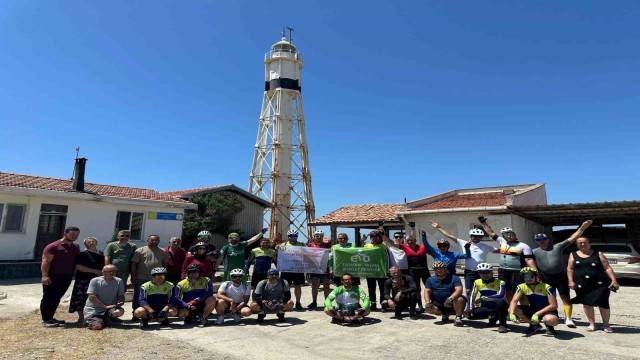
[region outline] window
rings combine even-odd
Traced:
[[[0,204],[0,219],[3,232],[22,232],[24,228],[24,222],[26,211],[26,204]]]
[[[116,219],[115,227],[118,231],[123,230],[131,230],[131,240],[142,240],[142,232],[144,216],[144,213],[123,211],[118,211]]]

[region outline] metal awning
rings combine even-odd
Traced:
[[[555,226],[574,225],[579,224],[587,219],[593,219],[595,223],[604,224],[624,224],[634,222],[640,222],[640,201],[635,200],[631,201],[600,202],[592,203],[576,203],[547,205],[525,206],[509,206],[508,209],[513,213],[541,224],[549,226]]]

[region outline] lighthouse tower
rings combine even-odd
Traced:
[[[315,219],[315,210],[312,193],[305,125],[301,92],[302,87],[301,74],[303,66],[303,57],[292,43],[290,35],[288,40],[283,32],[282,39],[271,46],[271,50],[264,56],[265,74],[265,87],[249,184],[249,191],[253,194],[270,201],[274,207],[265,210],[265,221],[273,240],[279,233],[284,239],[288,230],[298,230],[302,243],[311,238],[312,229],[308,224]]]

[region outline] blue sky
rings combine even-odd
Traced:
[[[317,215],[322,215],[346,204],[402,202],[457,188],[545,182],[550,203],[640,199],[638,149],[640,89],[640,2],[622,1],[412,1],[408,2],[250,1],[114,1],[104,2],[7,0],[0,2],[0,84],[0,171],[66,178],[71,176],[76,145],[88,159],[87,180],[92,182],[153,188],[162,191],[230,183],[247,188],[263,90],[263,55],[279,37],[283,25],[295,27],[294,42],[305,57],[303,95]]]

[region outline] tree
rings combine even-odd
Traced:
[[[240,199],[237,195],[228,193],[211,193],[194,196],[190,201],[198,205],[198,210],[186,210],[184,219],[182,235],[183,245],[186,249],[197,241],[197,235],[200,231],[205,230],[225,236],[234,230],[231,228],[234,217],[244,209],[244,206]]]

